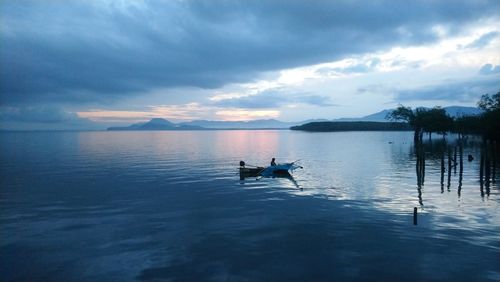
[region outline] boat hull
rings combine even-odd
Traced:
[[[284,164],[280,164],[273,166],[266,167],[260,174],[266,176],[266,175],[279,174],[290,174],[288,173],[298,167],[293,164],[295,163],[286,163]]]
[[[244,178],[245,177],[271,176],[274,175],[283,175],[285,176],[290,175],[290,172],[298,168],[303,168],[300,166],[296,165],[293,163],[286,163],[282,164],[278,164],[273,166],[263,167],[250,167],[252,168],[242,166],[239,168],[240,176]]]
[[[246,176],[259,176],[259,172],[260,173],[266,168],[262,167],[250,168],[244,167],[240,167],[239,170],[240,174],[244,174]]]

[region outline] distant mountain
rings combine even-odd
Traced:
[[[358,118],[343,118],[333,120],[335,121],[362,121],[386,122],[390,121],[384,118],[395,109],[386,109],[379,112],[362,117]],[[467,115],[478,115],[482,113],[482,110],[474,107],[452,106],[444,107],[444,108],[448,114],[452,117],[457,117]]]
[[[284,129],[289,128],[292,126],[298,125],[306,123],[313,121],[322,121],[320,120],[310,120],[298,122],[284,122],[273,119],[260,119],[262,120],[242,121],[217,121],[201,120],[197,120],[189,122],[179,123],[187,126],[198,126],[209,129]]]
[[[321,119],[312,119],[299,122],[284,122],[273,119],[265,119],[246,121],[222,121],[200,120],[178,123],[176,124],[162,118],[154,118],[148,122],[138,123],[125,127],[110,127],[107,129],[111,131],[122,130],[197,130],[220,129],[287,129],[291,127],[316,122],[326,122],[331,120]],[[385,109],[385,110],[359,118],[343,118],[332,120],[335,122],[351,122],[355,121],[370,122],[390,122],[384,118],[394,109]],[[444,108],[450,116],[455,117],[465,115],[476,115],[481,113],[482,111],[477,108],[472,107],[450,106]]]
[[[203,130],[204,128],[197,126],[183,125],[175,124],[171,122],[161,118],[155,118],[145,123],[139,123],[133,124],[127,127],[110,127],[106,130],[112,131],[141,130]]]
[[[246,121],[221,121],[199,120],[188,122],[184,122],[176,124],[161,118],[156,118],[144,123],[138,123],[125,127],[110,127],[107,129],[111,131],[122,130],[192,130],[225,129],[287,129],[293,126],[311,122],[327,121],[323,119],[314,119],[298,122],[284,122],[273,119],[266,119]]]

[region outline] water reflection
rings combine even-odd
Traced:
[[[288,131],[204,131],[200,132],[111,132],[0,134],[0,164],[0,239],[0,259],[3,263],[0,280],[135,280],[257,280],[344,281],[367,280],[422,280],[499,281],[500,270],[497,264],[500,196],[495,182],[496,158],[494,153],[480,157],[482,143],[476,140],[450,141],[435,140],[414,146],[410,132],[345,132],[312,134]],[[302,159],[306,169],[291,175],[260,178],[243,175],[238,182],[235,166],[241,158],[255,164],[267,161],[272,155],[282,159]],[[412,210],[418,208],[418,227],[412,226]],[[480,196],[480,173],[483,180],[484,200]],[[475,161],[467,161],[467,155],[474,155]],[[440,191],[440,179],[447,187]],[[414,191],[417,181],[418,201]]]
[[[479,147],[479,166],[478,170],[479,176],[478,180],[479,184],[480,195],[482,198],[490,196],[491,190],[491,186],[495,183],[498,155],[497,142],[481,142],[477,140],[469,140],[466,138],[459,138],[449,141],[445,139],[435,140],[430,140],[427,142],[421,142],[414,144],[413,152],[416,160],[415,164],[417,183],[418,200],[420,205],[423,205],[422,192],[425,180],[426,161],[439,166],[440,178],[439,184],[441,193],[445,193],[445,184],[447,193],[451,191],[453,177],[457,177],[457,166],[458,168],[458,176],[457,197],[461,198],[464,175],[464,147],[472,151]],[[470,154],[468,154],[468,162],[474,162],[475,158]],[[474,165],[471,169],[477,169]],[[432,167],[427,167],[427,169],[432,169]]]
[[[485,192],[487,197],[490,195],[490,187],[491,183],[495,183],[496,171],[496,164],[497,146],[497,142],[492,142],[486,141],[481,145],[480,162],[480,169],[479,176],[481,196],[484,197]]]

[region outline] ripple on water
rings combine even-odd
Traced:
[[[500,269],[495,263],[499,255],[500,199],[497,184],[492,184],[487,195],[486,187],[479,188],[477,162],[465,163],[461,184],[457,173],[452,172],[449,185],[446,173],[442,186],[440,161],[431,151],[427,155],[424,185],[418,186],[411,133],[391,132],[355,132],[311,134],[287,131],[210,131],[206,132],[148,132],[30,133],[21,138],[15,133],[3,135],[1,148],[8,148],[0,165],[0,207],[0,237],[7,238],[0,243],[0,259],[7,264],[0,280],[30,280],[34,277],[46,277],[50,280],[118,280],[149,279],[208,280],[220,277],[235,277],[254,280],[357,280],[373,277],[382,280],[475,280],[498,280]],[[240,178],[236,167],[241,159],[253,164],[267,164],[272,156],[284,161],[300,159],[304,170],[297,170],[291,178]],[[413,225],[413,207],[418,207],[418,225]]]

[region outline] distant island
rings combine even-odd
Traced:
[[[298,126],[294,126],[289,129],[296,130],[316,132],[346,131],[411,131],[412,129],[407,122],[380,122],[358,121],[331,121],[329,122],[313,122]]]
[[[290,130],[297,130],[313,132],[347,131],[410,131],[414,128],[407,122],[400,122],[390,121],[386,118],[394,112],[394,109],[388,109],[360,118],[347,118],[337,119],[332,121],[312,122],[297,126],[292,126]],[[476,116],[484,112],[480,109],[472,107],[450,106],[442,108],[443,112],[449,116],[455,118],[459,118],[463,116]],[[423,107],[419,109],[429,109]]]

